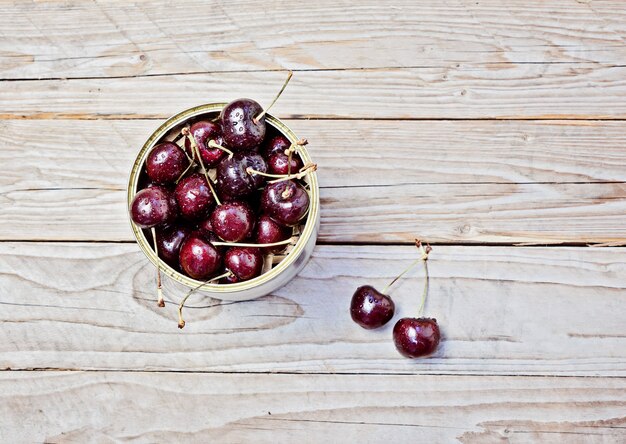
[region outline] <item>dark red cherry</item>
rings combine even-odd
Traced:
[[[132,220],[141,228],[150,228],[155,226],[172,222],[176,217],[178,213],[178,209],[171,193],[164,187],[153,185],[138,192],[133,199],[130,210]]]
[[[295,226],[307,214],[310,201],[309,196],[305,189],[299,184],[291,180],[285,180],[268,184],[264,190],[261,199],[261,209],[274,220],[280,224],[287,226]]]
[[[395,305],[390,297],[380,292],[371,286],[367,285],[357,288],[351,300],[350,311],[352,319],[363,328],[368,329],[374,329],[380,327],[388,322],[394,316]]]
[[[146,169],[148,177],[154,182],[163,184],[172,183],[180,177],[189,165],[189,161],[183,150],[174,143],[170,142],[165,142],[156,145],[149,153],[146,160]]]
[[[297,154],[293,153],[290,162],[288,156],[283,153],[273,153],[269,158],[267,162],[268,168],[269,173],[274,174],[279,174],[283,175],[290,174],[295,174],[304,166],[300,158]],[[288,167],[291,165],[291,168]]]
[[[255,216],[253,212],[246,203],[239,201],[230,201],[216,207],[213,211],[210,218],[212,230],[218,237],[227,242],[238,242],[250,236],[255,226]]]
[[[270,156],[275,153],[284,153],[292,145],[289,141],[284,135],[278,135],[273,137],[267,142],[263,148],[263,154],[267,160]]]
[[[190,228],[185,226],[179,226],[157,231],[157,245],[159,256],[162,259],[173,268],[178,269],[179,267],[179,258],[180,248],[184,240],[188,237],[191,232]]]
[[[208,238],[209,234],[213,234],[213,227],[212,225],[210,216],[198,223],[198,231],[204,236]]]
[[[211,208],[215,201],[205,177],[199,173],[195,173],[183,179],[177,185],[174,193],[182,216],[190,220],[203,218],[209,215]]]
[[[215,123],[208,121],[199,121],[190,126],[190,133],[194,138],[199,149],[205,167],[211,168],[217,165],[227,154],[226,152],[218,148],[213,148],[209,147],[210,140],[214,140],[219,145],[223,145],[224,143],[220,127]],[[188,138],[185,138],[185,149],[193,158],[192,153],[191,144]]]
[[[404,356],[410,358],[416,358],[428,355],[435,351],[440,341],[440,331],[436,319],[426,318],[401,318],[395,325],[393,331],[393,340],[398,351]]]
[[[291,236],[293,230],[289,227],[282,226],[274,221],[267,215],[261,215],[258,220],[255,236],[255,240],[257,244],[263,244],[274,243],[289,239]],[[274,247],[266,247],[262,249],[264,252],[271,253],[276,253],[280,252],[286,248],[286,244]]]
[[[202,237],[191,235],[183,242],[180,249],[179,258],[180,265],[186,274],[195,279],[203,280],[208,278],[221,268],[222,261],[222,257],[220,253],[212,244]]]
[[[263,257],[259,248],[241,247],[233,247],[226,251],[224,261],[225,267],[233,273],[239,281],[244,281],[249,280],[260,275],[262,270],[263,262]]]
[[[236,150],[250,149],[259,146],[262,142],[265,136],[266,130],[265,115],[258,120],[254,119],[261,114],[263,110],[260,104],[251,99],[242,98],[233,101],[224,107],[220,115],[221,126],[225,144],[231,149]]]
[[[257,174],[248,173],[247,169],[250,168],[264,173],[267,172],[267,166],[262,156],[256,153],[248,151],[235,154],[232,158],[226,158],[221,161],[217,168],[217,186],[220,194],[233,199],[244,197],[251,194],[265,183],[265,177]]]

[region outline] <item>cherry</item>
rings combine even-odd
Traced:
[[[157,232],[157,249],[160,258],[164,260],[168,264],[175,269],[179,269],[179,254],[181,246],[184,240],[190,235],[191,231],[189,227],[183,226],[179,226],[163,230]]]
[[[132,200],[130,211],[132,220],[141,228],[149,228],[174,221],[178,213],[178,209],[175,200],[172,199],[172,194],[164,187],[153,185],[138,192]]]
[[[250,149],[257,147],[263,142],[266,132],[265,114],[271,108],[282,93],[293,75],[290,70],[287,78],[279,92],[268,107],[264,110],[259,103],[251,99],[242,98],[233,101],[224,107],[219,117],[223,134],[224,140],[227,146],[235,150]]]
[[[226,251],[224,260],[225,266],[241,281],[249,280],[260,275],[262,270],[263,262],[263,257],[259,248],[243,247],[233,247]]]
[[[146,169],[148,177],[154,182],[159,183],[171,183],[177,180],[184,172],[189,165],[189,161],[182,149],[172,142],[165,142],[156,145],[149,153],[146,160]]]
[[[195,279],[206,279],[217,271],[221,267],[222,257],[219,251],[208,241],[198,236],[189,236],[182,244],[180,249],[179,258],[180,264],[183,270],[191,277]]]
[[[277,182],[269,183],[264,190],[261,199],[261,207],[265,213],[278,223],[287,226],[295,226],[307,214],[310,202],[309,196],[304,187],[292,180],[284,180]]]
[[[209,217],[205,219],[198,224],[198,231],[200,234],[208,239],[210,235],[214,235],[213,230],[213,228],[210,216]]]
[[[264,176],[248,172],[249,168],[259,172],[265,173],[267,170],[267,166],[262,156],[250,151],[237,153],[231,158],[225,158],[218,164],[217,171],[217,187],[220,194],[234,199],[244,197],[253,193],[256,189],[261,187],[265,182]]]
[[[290,238],[292,234],[292,230],[291,228],[280,225],[274,221],[267,215],[261,215],[258,220],[255,236],[256,243],[261,244],[268,244],[282,241]],[[273,247],[266,247],[262,249],[264,252],[273,253],[278,253],[286,248],[286,244]]]
[[[242,98],[233,101],[224,107],[220,115],[221,126],[223,133],[224,141],[228,147],[234,150],[239,150],[252,148],[260,145],[265,136],[266,130],[266,125],[264,115],[257,119],[264,110],[259,103],[251,99]]]
[[[428,355],[434,352],[440,341],[440,331],[436,319],[419,317],[421,318],[401,318],[395,325],[393,331],[393,337],[394,343],[398,351],[404,356],[410,358],[416,358]]]
[[[394,316],[395,305],[391,298],[387,295],[380,292],[370,285],[358,287],[351,300],[350,312],[353,320],[362,327],[366,329],[374,329],[380,327],[388,322]]]
[[[303,167],[303,163],[298,155],[292,155],[290,156],[280,152],[272,154],[267,160],[268,170],[271,174],[278,174],[283,175],[296,173]]]
[[[180,209],[181,214],[188,219],[197,219],[208,216],[212,205],[215,203],[215,199],[210,189],[206,178],[197,172],[179,181],[174,193]]]
[[[212,231],[221,239],[228,242],[238,242],[250,236],[254,228],[255,222],[255,216],[252,210],[246,203],[239,201],[230,201],[216,207],[211,214],[210,219]]]
[[[219,125],[209,121],[199,121],[190,126],[189,132],[193,136],[205,166],[209,168],[216,166],[222,158],[228,154],[224,148],[218,148],[215,146],[222,146],[224,142]],[[190,139],[185,137],[185,148],[192,158],[196,157],[193,153]]]
[[[281,135],[277,135],[270,139],[269,140],[264,147],[263,151],[263,155],[268,159],[272,154],[277,153],[283,153],[290,148],[291,144],[285,136]]]

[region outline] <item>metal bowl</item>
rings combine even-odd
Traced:
[[[233,284],[207,284],[197,290],[216,299],[235,301],[254,299],[269,294],[289,282],[304,267],[314,248],[317,238],[320,220],[319,187],[316,173],[311,173],[303,179],[309,184],[310,208],[304,228],[295,246],[281,262],[265,273],[251,280]],[[194,107],[179,113],[170,118],[152,133],[139,152],[133,165],[130,175],[127,194],[128,208],[136,192],[146,158],[153,146],[164,139],[170,133],[185,124],[188,120],[201,115],[218,114],[227,103],[213,103]],[[141,249],[150,261],[156,266],[158,259],[163,275],[170,277],[162,280],[165,294],[181,294],[200,285],[202,281],[195,280],[175,270],[158,258],[142,230],[133,223],[129,214],[132,230]],[[291,129],[278,119],[269,114],[265,114],[266,124],[273,127],[294,144],[298,139]],[[299,152],[305,164],[312,162],[306,147],[302,147]]]

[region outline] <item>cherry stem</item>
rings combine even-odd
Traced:
[[[267,182],[270,183],[275,183],[280,182],[286,180],[296,179],[300,179],[311,173],[315,172],[317,169],[317,164],[309,163],[300,169],[300,172],[294,175],[283,175],[279,178],[275,180]]]
[[[230,150],[218,144],[215,140],[211,139],[208,144],[209,147],[214,148],[220,149],[228,154],[228,158],[230,159],[233,157],[234,153]]]
[[[421,317],[422,315],[425,304],[426,298],[428,294],[429,290],[429,276],[428,265],[427,261],[424,261],[425,281],[423,290],[421,303],[418,312],[418,317]]]
[[[184,305],[189,297],[196,291],[202,287],[215,281],[231,275],[233,274],[230,270],[225,273],[216,277],[211,278],[211,279],[206,281],[194,288],[189,291],[186,295],[181,301],[178,308],[178,316],[179,320],[178,324],[178,328],[182,329],[186,325],[182,315],[182,312]]]
[[[284,178],[288,176],[281,174],[272,174],[263,172],[256,170],[251,167],[247,167],[249,168],[246,168],[246,172],[251,175],[260,175],[265,177],[274,178]]]
[[[195,155],[197,155],[209,188],[218,206],[221,205],[221,201],[220,201],[209,177],[207,171],[205,167],[200,153],[199,148],[194,138],[186,126],[181,132],[186,136],[187,136],[194,151]]]
[[[157,275],[157,305],[160,307],[165,307],[165,304],[163,296],[161,277],[158,250],[157,244],[156,231],[154,227],[152,227],[151,230],[154,245],[154,249],[157,257],[156,259]]]
[[[290,145],[290,147],[284,151],[284,154],[288,155],[289,153],[296,152],[299,148],[308,144],[308,140],[304,138],[303,138]]]
[[[278,246],[282,245],[286,245],[297,241],[297,236],[294,236],[286,240],[272,243],[259,244],[249,243],[243,243],[217,242],[210,242],[214,246],[240,247],[256,247],[261,248]]]
[[[281,95],[289,82],[293,76],[293,72],[289,70],[287,78],[284,83],[280,90],[271,103],[268,107],[263,110],[260,114],[253,118],[253,122],[257,125],[260,120],[269,110],[275,103]]]
[[[408,267],[404,270],[389,283],[385,287],[382,292],[383,294],[387,294],[387,291],[402,277],[417,265],[421,262],[423,262],[426,269],[426,281],[425,288],[424,292],[427,293],[429,277],[426,262],[428,258],[428,254],[431,250],[431,246],[424,247],[419,239],[415,239],[416,245],[420,250],[422,254],[421,257],[412,262]],[[423,296],[422,303],[420,309],[420,313],[423,308],[425,300],[425,296]]]
[[[180,176],[176,179],[175,184],[179,184],[178,183],[187,173],[193,166],[194,164],[193,160],[188,156],[190,163]]]

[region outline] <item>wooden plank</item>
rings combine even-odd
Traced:
[[[432,0],[424,2],[400,1],[391,6],[371,0],[339,5],[329,0],[312,3],[270,2],[266,10],[259,10],[257,3],[245,0],[230,2],[227,7],[194,0],[175,4],[164,1],[145,3],[114,2],[32,3],[15,2],[0,13],[0,74],[6,79],[54,77],[58,78],[128,76],[241,70],[312,69],[355,69],[400,66],[448,66],[471,61],[504,70],[518,63],[579,63],[583,62],[623,64],[626,53],[624,46],[626,10],[622,1],[610,1],[589,3],[562,0],[535,4],[522,1],[445,2]]]
[[[422,118],[575,119],[626,119],[626,65],[609,66],[592,63],[583,63],[573,67],[563,64],[529,64],[489,70],[482,66],[470,64],[448,67],[359,71],[310,71],[298,73],[272,111],[279,117],[319,118],[386,118],[403,119]],[[107,118],[165,118],[178,111],[206,102],[228,101],[238,97],[252,97],[267,105],[285,78],[285,72],[245,72],[234,73],[160,76],[156,77],[0,82],[1,118],[61,118],[84,119]]]
[[[397,376],[380,377],[361,375],[213,375],[109,372],[0,372],[0,436],[3,442],[116,442],[121,441],[144,442],[310,442],[312,436],[319,442],[381,442],[393,436],[395,441],[410,442],[418,435],[422,441],[476,443],[501,441],[512,442],[556,442],[617,443],[626,440],[626,381],[622,379],[474,377],[428,376],[417,377]]]
[[[410,242],[416,233],[436,242],[607,242],[626,237],[625,213],[626,137],[621,122],[558,122],[484,121],[477,122],[361,121],[291,121],[286,122],[300,135],[309,138],[312,155],[320,165],[319,174],[322,191],[322,241],[343,242]],[[125,188],[130,166],[139,147],[158,123],[151,121],[26,121],[0,121],[0,156],[5,172],[0,179],[0,200],[12,210],[0,213],[0,240],[132,240],[125,210]]]
[[[299,136],[308,138],[310,154],[319,165],[318,176],[323,187],[390,185],[426,183],[438,184],[453,183],[622,182],[626,181],[626,133],[622,122],[596,121],[426,121],[354,121],[284,120]],[[27,121],[23,120],[0,121],[0,159],[6,170],[0,178],[0,192],[23,190],[31,188],[102,188],[123,189],[136,154],[150,134],[160,123],[150,120],[82,121],[60,120]]]
[[[185,330],[177,329],[176,306],[183,295],[166,284],[166,309],[156,307],[153,268],[134,244],[0,243],[0,291],[3,322],[0,326],[0,368],[23,369],[39,368],[131,370],[169,370],[225,372],[272,372],[549,375],[626,376],[626,303],[626,248],[455,247],[436,246],[430,260],[431,290],[425,313],[438,319],[445,339],[435,357],[417,362],[401,358],[390,341],[393,322],[378,331],[365,331],[353,323],[348,314],[350,296],[359,285],[370,284],[381,288],[418,255],[415,247],[349,246],[318,246],[311,261],[295,280],[269,297],[242,303],[222,303],[200,295],[190,299]],[[421,270],[414,271],[391,292],[398,308],[395,319],[416,314],[423,281]]]
[[[321,228],[318,241],[324,243],[411,243],[416,234],[435,243],[495,243],[506,244],[527,242],[544,244],[567,243],[606,243],[624,241],[626,237],[626,187],[625,183],[541,184],[497,184],[416,184],[374,187],[325,188],[321,190]],[[121,189],[57,189],[53,188],[6,192],[0,199],[11,210],[0,213],[0,240],[128,241],[133,239],[126,207],[125,191]]]

